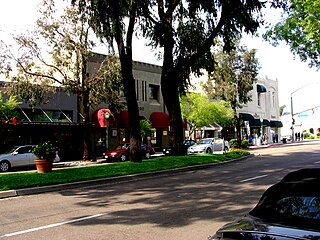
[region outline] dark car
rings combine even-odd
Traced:
[[[256,207],[245,216],[236,222],[230,223],[218,230],[214,236],[207,238],[210,240],[217,239],[221,239],[266,240],[289,239],[320,239],[320,168],[315,169],[302,169],[288,174],[278,183],[270,187],[262,196]]]
[[[105,159],[110,161],[119,160],[123,162],[128,160],[130,151],[130,144],[124,144],[119,146],[114,150],[108,151],[102,154]],[[144,158],[148,159],[152,157],[150,156],[155,153],[154,149],[151,147],[145,144],[141,144],[141,148]]]
[[[187,153],[187,151],[188,147],[189,147],[195,144],[196,142],[194,140],[188,139],[184,141],[182,145],[182,153],[186,155]],[[172,151],[172,147],[167,147],[163,148],[163,154],[167,155],[171,155],[173,153]]]

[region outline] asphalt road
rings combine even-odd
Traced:
[[[277,147],[255,150],[255,156],[246,160],[221,165],[208,169],[180,173],[164,177],[159,177],[126,183],[105,185],[65,190],[56,192],[10,198],[0,200],[0,239],[6,239],[104,239],[160,239],[164,240],[179,239],[207,239],[208,235],[213,234],[220,226],[242,215],[251,209],[257,202],[264,190],[284,176],[287,172],[305,167],[317,167],[320,163],[320,142],[314,141],[301,144],[288,144]]]

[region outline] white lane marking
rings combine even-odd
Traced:
[[[90,219],[102,216],[107,214],[98,214],[94,215],[81,218],[68,221],[52,224],[35,228],[25,230],[12,233],[6,234],[0,237],[9,237],[17,235],[19,235],[27,233],[41,230],[55,227],[72,223],[82,221],[89,219]]]
[[[246,182],[257,179],[269,176],[267,175],[262,175],[258,176],[246,179],[240,181],[241,183]]]
[[[314,162],[314,164],[319,164],[320,162],[320,161],[316,161],[318,162]]]

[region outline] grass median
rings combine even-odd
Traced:
[[[56,184],[76,182],[97,179],[143,173],[165,170],[197,165],[213,163],[217,163],[239,158],[251,154],[247,151],[241,150],[232,150],[234,151],[229,151],[225,154],[210,154],[182,156],[171,156],[159,157],[143,161],[138,163],[128,162],[121,162],[117,163],[73,168],[58,169],[48,173],[42,174],[35,172],[27,172],[4,174],[0,174],[0,191],[52,185]]]

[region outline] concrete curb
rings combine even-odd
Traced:
[[[198,170],[210,168],[219,165],[221,165],[243,160],[255,156],[252,154],[240,158],[218,163],[214,163],[199,165],[191,166],[180,168],[175,169],[165,170],[155,172],[136,174],[130,175],[99,179],[70,183],[58,184],[49,186],[45,186],[13,190],[4,191],[0,191],[0,199],[13,197],[27,195],[38,194],[48,192],[57,191],[76,188],[82,188],[95,185],[112,184],[122,183],[127,182],[136,181],[151,178],[158,177],[175,174],[177,173]]]

